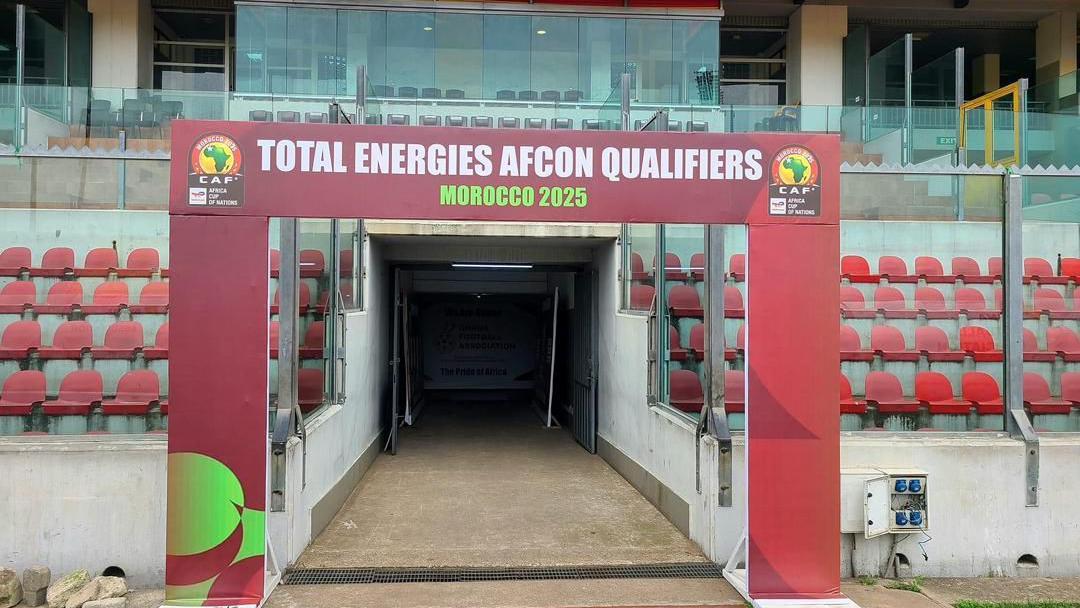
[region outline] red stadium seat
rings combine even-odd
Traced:
[[[655,297],[655,288],[648,285],[631,285],[630,292],[630,309],[635,310],[647,311],[651,310],[653,301]]]
[[[703,323],[699,323],[692,326],[690,329],[688,342],[694,358],[698,361],[704,361],[708,355],[706,347],[706,325]]]
[[[91,304],[83,307],[83,312],[87,314],[117,314],[122,307],[126,307],[130,301],[128,284],[120,280],[110,280],[100,284],[95,288]]]
[[[669,375],[669,404],[678,410],[689,413],[700,413],[704,402],[704,396],[701,382],[697,374],[690,370],[670,370]]]
[[[164,314],[168,312],[169,298],[169,283],[162,281],[151,281],[142,287],[140,291],[138,304],[130,306],[131,312],[137,314]]]
[[[869,362],[873,360],[874,355],[873,351],[865,350],[862,348],[860,336],[855,329],[847,325],[840,324],[840,357],[841,361],[858,361]]]
[[[1068,414],[1072,407],[1072,403],[1066,400],[1053,398],[1046,378],[1036,372],[1024,372],[1023,391],[1025,404],[1033,415],[1056,414]]]
[[[839,376],[840,394],[840,414],[850,414],[861,415],[865,414],[867,410],[865,402],[853,398],[852,390],[850,382],[842,372]]]
[[[959,330],[960,349],[977,362],[1003,362],[1003,352],[995,346],[994,339],[989,330],[980,326],[963,326]]]
[[[310,289],[306,282],[298,282],[298,310],[300,314],[306,313],[311,301]],[[271,314],[278,314],[279,310],[280,296],[279,289],[274,293],[273,303],[270,309]]]
[[[270,276],[274,278],[278,277],[280,272],[280,251],[276,249],[270,249],[269,256]]]
[[[1042,258],[1025,258],[1023,274],[1026,282],[1034,280],[1041,284],[1051,284],[1066,285],[1068,282],[1068,276],[1057,276],[1050,262]]]
[[[1003,274],[1003,258],[995,256],[988,259],[988,269],[989,275],[997,279],[1001,278]]]
[[[928,283],[953,283],[956,279],[956,275],[945,275],[944,268],[942,262],[935,257],[931,256],[917,256],[914,265],[916,275]]]
[[[144,348],[144,331],[141,323],[137,321],[118,321],[108,326],[105,334],[103,347],[93,347],[92,352],[94,359],[133,359],[136,351]]]
[[[5,285],[0,290],[0,314],[21,314],[27,308],[33,306],[36,300],[36,285],[31,281],[14,281]]]
[[[1066,304],[1064,297],[1060,292],[1053,289],[1040,287],[1035,289],[1033,300],[1032,310],[1037,313],[1048,313],[1051,318],[1056,319],[1080,320],[1080,310],[1069,310]]]
[[[916,318],[917,314],[916,310],[907,308],[905,296],[898,288],[889,286],[876,287],[874,296],[875,304],[875,308],[883,313],[886,318]]]
[[[736,340],[736,347],[738,351],[745,351],[745,333],[746,327],[745,323],[740,325],[737,331]]]
[[[742,294],[737,287],[730,286],[725,286],[724,291],[724,297],[725,317],[730,318],[743,318],[745,314],[744,304]]]
[[[102,412],[106,415],[144,415],[148,413],[151,404],[159,399],[159,380],[157,374],[150,370],[140,369],[126,372],[120,379],[118,384],[116,398],[102,401]]]
[[[690,259],[690,266],[689,271],[691,278],[696,281],[700,282],[705,280],[706,262],[705,257],[703,253],[694,253]]]
[[[299,350],[300,358],[311,359],[317,359],[322,358],[325,341],[325,321],[315,321],[308,326],[303,343]]]
[[[879,276],[871,273],[868,261],[861,256],[855,255],[846,255],[841,257],[841,276],[853,283],[879,283]]]
[[[919,412],[920,401],[905,397],[899,379],[891,373],[882,371],[870,371],[866,377],[866,399],[868,403],[876,405],[879,413],[884,414],[910,414]]]
[[[1047,329],[1046,339],[1048,351],[1055,352],[1067,362],[1080,362],[1080,337],[1072,329],[1062,326],[1052,326]]]
[[[72,272],[75,265],[75,255],[73,249],[66,247],[55,247],[49,249],[44,253],[40,267],[30,269],[31,276],[55,277],[61,277]]]
[[[697,290],[690,286],[686,285],[675,285],[668,295],[668,306],[673,316],[678,318],[682,317],[703,318],[704,314]],[[725,288],[725,305],[727,301],[727,288]]]
[[[650,274],[645,271],[643,259],[641,257],[637,252],[631,252],[631,256],[630,260],[631,264],[631,279],[635,281],[642,281],[650,278]]]
[[[916,282],[918,277],[909,274],[906,262],[902,258],[895,256],[880,256],[878,263],[878,274],[882,277],[887,279],[891,283],[912,283]]]
[[[17,246],[15,247],[9,247],[0,252],[0,276],[19,276],[21,272],[29,269],[32,265],[32,254],[30,248]]]
[[[43,372],[32,370],[21,370],[13,373],[4,381],[3,386],[0,390],[0,416],[27,416],[31,414],[33,405],[44,401],[46,392],[46,380]]]
[[[669,359],[673,361],[685,361],[688,356],[688,351],[681,347],[679,334],[677,329],[673,326],[669,326]]]
[[[918,361],[920,355],[919,352],[908,349],[903,335],[899,329],[886,325],[876,325],[871,328],[871,336],[870,349],[887,361]]]
[[[915,349],[926,356],[929,362],[963,362],[966,354],[962,351],[956,351],[951,348],[948,337],[942,328],[934,326],[920,326],[915,328]]]
[[[743,370],[725,370],[725,410],[728,414],[745,412],[745,376]]]
[[[1063,257],[1060,262],[1061,266],[1061,276],[1067,277],[1071,279],[1075,282],[1080,282],[1080,258],[1075,258]],[[0,266],[4,266],[1,263]]]
[[[117,270],[118,276],[122,278],[127,277],[150,277],[160,269],[160,259],[158,250],[154,248],[137,248],[130,252],[127,258],[125,267]]]
[[[92,370],[77,370],[69,373],[62,379],[57,399],[43,402],[43,410],[46,415],[90,415],[93,403],[103,401],[103,381],[99,372]]]
[[[341,249],[339,252],[339,277],[348,279],[353,274],[354,255],[354,251],[350,248],[348,249]],[[342,246],[350,246],[343,243]]]
[[[969,414],[973,405],[971,401],[955,398],[952,385],[947,376],[941,373],[931,371],[917,373],[915,380],[915,395],[917,399],[927,406],[931,414],[958,415],[964,415]]]
[[[320,406],[323,402],[324,388],[324,379],[322,369],[306,368],[300,368],[298,372],[297,386],[298,394],[298,403],[302,412],[306,414]]]
[[[304,278],[318,278],[323,275],[325,268],[325,257],[322,251],[315,249],[303,249],[299,253],[300,276]]]
[[[156,333],[153,347],[144,348],[143,352],[145,358],[149,360],[168,359],[169,329],[169,324],[167,320],[158,328]]]
[[[92,249],[88,251],[84,259],[83,267],[75,269],[76,276],[85,277],[104,277],[108,276],[110,272],[116,270],[119,266],[118,256],[115,249],[104,247]]]
[[[1060,379],[1062,399],[1070,402],[1075,406],[1080,406],[1080,372],[1066,372],[1062,374]]]
[[[993,310],[987,307],[986,299],[980,291],[976,289],[968,287],[956,288],[954,295],[955,308],[964,313],[969,319],[990,319],[999,318],[1001,313],[1000,306]]]
[[[958,311],[948,309],[945,299],[941,291],[934,287],[917,287],[915,293],[915,309],[919,310],[929,319],[954,319],[958,317]]]
[[[280,343],[280,323],[277,321],[271,321],[269,325],[269,355],[271,359],[277,359],[279,355]]]
[[[984,372],[966,372],[962,378],[962,398],[975,404],[976,410],[981,415],[1003,414],[1003,402],[1000,390],[996,381],[992,376]]]
[[[75,307],[82,306],[84,294],[82,284],[77,281],[59,281],[50,287],[44,305],[34,307],[35,313],[44,314],[70,314]]]
[[[867,309],[864,296],[860,290],[854,287],[848,286],[840,286],[841,317],[848,319],[872,319],[876,317],[876,311]]]
[[[54,332],[51,346],[39,348],[39,356],[43,359],[80,359],[84,351],[93,348],[93,333],[92,326],[87,321],[77,320],[75,321],[66,321],[60,324]]]
[[[951,271],[954,276],[964,281],[965,284],[993,284],[994,277],[990,275],[983,275],[979,265],[975,259],[968,257],[953,257],[951,265]]]
[[[1023,328],[1023,348],[1024,352],[1023,357],[1024,361],[1033,362],[1041,362],[1052,363],[1056,358],[1056,353],[1042,350],[1038,346],[1038,342],[1037,337],[1033,331],[1027,328]]]
[[[729,273],[731,274],[735,281],[744,281],[746,277],[745,260],[745,254],[741,253],[731,255],[729,262]]]
[[[0,336],[0,360],[16,360],[28,358],[31,352],[42,347],[41,326],[37,321],[22,320],[9,323]]]
[[[668,251],[665,255],[664,267],[665,273],[665,279],[671,281],[687,281],[688,275],[683,269],[681,259],[674,253]],[[653,268],[655,273],[656,264],[654,258],[653,263]]]

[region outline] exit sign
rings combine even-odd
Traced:
[[[936,141],[937,145],[950,146],[955,146],[957,143],[957,136],[937,136]]]

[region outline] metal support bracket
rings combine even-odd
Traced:
[[[1006,426],[1011,437],[1025,443],[1025,483],[1026,507],[1038,506],[1039,474],[1039,438],[1024,409],[1023,384],[1023,268],[1022,234],[1023,222],[1022,204],[1023,178],[1019,174],[1007,173],[1004,177],[1005,205],[1003,255],[1004,262],[1003,281],[1006,286],[1004,299],[1004,345],[1007,356],[1005,366],[1005,403],[1009,414],[1006,418]]]

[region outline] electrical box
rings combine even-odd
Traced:
[[[841,533],[863,533],[866,538],[872,538],[886,534],[911,533],[929,530],[928,488],[927,484],[928,474],[922,470],[893,468],[854,468],[841,470]]]

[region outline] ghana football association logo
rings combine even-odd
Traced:
[[[243,194],[242,153],[236,142],[228,136],[220,133],[211,133],[198,138],[192,147],[190,157],[191,169],[189,173],[189,205],[232,207],[242,206]]]
[[[820,212],[820,166],[814,154],[804,146],[792,145],[783,148],[774,155],[771,165],[771,174],[769,204],[769,215],[808,216],[817,216]]]

